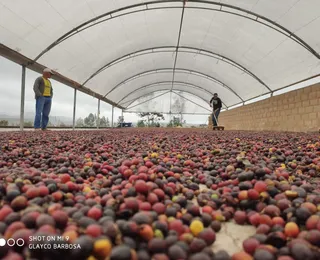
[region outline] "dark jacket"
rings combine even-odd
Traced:
[[[220,108],[220,109],[222,108],[222,104],[221,99],[217,97],[215,100],[213,96],[211,100],[210,101],[210,105],[212,102],[213,106],[214,111],[215,110]]]
[[[42,76],[41,76],[36,79],[34,84],[33,89],[35,93],[35,98],[37,98],[41,96],[43,96],[44,91],[45,87],[45,83]],[[52,84],[51,85],[51,97],[53,97],[53,93]]]

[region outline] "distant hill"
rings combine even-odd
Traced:
[[[51,124],[56,125],[58,125],[62,123],[66,125],[72,125],[73,120],[69,117],[61,116],[50,115],[50,120]],[[20,115],[13,115],[1,114],[0,112],[0,120],[7,120],[10,126],[11,125],[16,125],[20,123]],[[26,112],[24,116],[24,121],[27,122],[33,122],[34,120],[34,113],[28,112]]]
[[[50,115],[50,123],[53,125],[57,126],[61,124],[62,123],[68,126],[68,125],[71,126],[73,122],[73,120],[71,117],[61,116]],[[20,121],[20,115],[10,115],[2,113],[0,113],[0,121],[3,120],[7,120],[10,126],[19,125]],[[34,119],[34,113],[30,112],[26,112],[24,116],[24,121],[33,123]],[[184,124],[184,127],[190,127],[194,126],[199,127],[199,122],[194,122],[196,123],[188,123]],[[163,127],[167,126],[168,122],[160,122],[161,126]],[[138,123],[133,121],[133,126],[136,126],[137,124]]]

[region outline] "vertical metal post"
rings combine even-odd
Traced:
[[[77,89],[74,89],[74,97],[73,112],[73,130],[75,130],[75,123],[76,119],[75,121],[76,113],[76,101]]]
[[[114,107],[112,104],[112,117],[111,126],[113,129],[114,126],[114,122],[113,124],[114,120]]]
[[[124,123],[123,116],[123,108],[121,111],[121,128],[123,124]]]
[[[98,99],[98,108],[97,123],[97,129],[99,129],[100,123],[100,99]]]
[[[20,116],[20,131],[23,131],[24,127],[24,113],[25,95],[25,83],[26,73],[26,69],[25,65],[22,65],[22,70],[21,87],[21,99]]]

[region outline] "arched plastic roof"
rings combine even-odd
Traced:
[[[274,91],[285,86],[316,75],[320,74],[320,38],[318,33],[320,26],[320,0],[223,0],[211,1],[191,0],[187,1],[171,0],[146,1],[140,0],[117,0],[112,1],[98,0],[66,0],[62,1],[48,0],[35,0],[31,1],[19,0],[0,0],[0,40],[2,44],[43,65],[56,70],[61,74],[124,107],[128,107],[129,101],[159,90],[180,90],[196,96],[205,101],[209,101],[213,92],[218,92],[227,107]]]

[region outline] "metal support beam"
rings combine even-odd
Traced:
[[[320,77],[320,74],[317,74],[315,75],[302,80],[298,81],[282,87],[280,88],[278,88],[272,91],[273,92],[274,92],[288,88],[297,84],[303,83],[309,80],[316,79],[314,78]]]
[[[77,89],[74,89],[74,97],[73,112],[73,130],[75,130],[76,115],[76,101],[77,93]]]
[[[123,118],[124,120],[123,115],[123,108],[121,111],[121,118],[122,122],[120,123],[125,123],[124,122]],[[121,125],[122,128],[122,124]]]
[[[188,115],[203,115],[207,116],[211,114],[209,113],[186,113],[188,112],[182,113],[178,113],[172,112],[171,115],[181,115],[179,114]],[[133,113],[137,114],[142,112],[140,111],[124,111],[127,113]],[[146,111],[144,112],[155,113],[159,113],[159,111],[155,112],[156,111]],[[170,113],[168,112],[160,112],[160,113],[168,115],[170,115]]]
[[[241,102],[245,102],[244,101],[240,95],[236,92],[229,86],[220,80],[214,77],[207,74],[201,73],[200,71],[183,68],[175,68],[176,72],[179,71],[179,73],[189,74],[204,78],[214,82],[219,85],[228,90],[238,97],[241,101]],[[151,74],[160,73],[166,73],[170,72],[174,69],[172,68],[159,68],[157,69],[147,70],[129,77],[125,79],[116,85],[107,92],[104,96],[105,97],[118,88],[135,79],[138,77],[147,76]]]
[[[172,113],[171,109],[169,112],[169,122],[171,126],[172,128],[173,126],[173,119],[172,118],[175,113]],[[172,93],[171,91],[170,93]]]
[[[172,102],[172,92],[170,89],[170,104],[169,108],[170,118],[170,123],[172,119],[171,120],[171,116]]]
[[[212,111],[204,107],[189,99],[185,97],[174,91],[172,91],[173,93],[177,95],[190,102],[210,112]]]
[[[185,4],[186,4],[185,0],[184,0],[182,10],[180,23],[178,35],[177,44],[175,50],[175,58],[173,68],[173,72],[171,85],[170,94],[170,112],[172,109],[172,90],[174,86],[175,77],[175,73],[178,56],[178,52],[180,43],[182,29],[184,16],[185,10]]]
[[[97,129],[99,129],[100,125],[100,99],[98,99],[98,105],[97,120]]]
[[[23,55],[16,51],[11,49],[4,45],[0,43],[0,56],[2,56],[18,64],[23,65],[24,65],[29,69],[41,74],[46,67],[40,63],[34,62],[29,58]],[[94,97],[99,98],[103,101],[107,103],[115,106],[121,109],[123,109],[124,108],[116,104],[112,101],[106,98],[86,87],[85,87],[79,83],[68,78],[57,72],[54,73],[56,74],[52,76],[52,80],[53,79],[63,84],[76,89],[84,93]]]
[[[126,109],[127,110],[135,107],[140,105],[157,98],[169,93],[171,94],[173,93],[192,103],[204,109],[209,111],[211,114],[211,110],[208,109],[187,98],[174,91],[170,91],[169,87],[168,89],[163,89],[165,90],[169,90],[161,94],[155,96],[149,99],[135,105],[131,106],[134,102],[140,98],[144,97],[145,96],[147,96],[151,93],[149,93],[145,95],[137,98],[131,101],[131,102]],[[181,91],[195,96],[197,96],[196,95],[190,92],[186,91]],[[159,92],[164,90],[159,90],[152,93],[154,93]],[[207,102],[205,100],[201,98],[205,103]],[[168,114],[170,114],[171,117],[171,109]],[[226,104],[225,106],[227,107]]]
[[[132,99],[121,103],[121,100],[122,101],[126,98],[138,91],[145,88],[145,89],[148,88],[156,86],[159,86],[167,84],[168,85],[172,82],[170,81],[158,81],[160,82],[156,82],[145,85],[128,93],[128,94],[119,101],[116,103],[118,104],[122,103],[121,104],[121,106],[126,106],[124,105],[133,101],[137,100],[137,98]],[[187,87],[193,89],[198,89],[203,92],[207,95],[212,96],[214,95],[214,92],[210,92],[210,91],[200,86],[193,84],[181,81],[174,81],[175,85],[179,85]],[[191,91],[182,90],[185,92],[190,94],[195,95],[201,99],[206,103],[208,102],[202,97]],[[222,102],[224,106],[225,105],[227,108],[227,105]],[[145,96],[145,95],[142,95],[138,98]],[[162,90],[167,90],[167,88],[166,88]],[[150,92],[146,94],[147,95],[151,93]]]
[[[113,129],[114,125],[114,107],[112,104],[112,115],[111,126]]]
[[[256,75],[253,72],[234,60],[221,54],[204,49],[188,46],[179,46],[179,54],[194,54],[210,58],[215,59],[219,62],[222,62],[228,64],[238,70],[245,73],[256,80],[263,85],[270,91],[272,90]],[[158,53],[172,53],[176,51],[176,46],[156,46],[158,47],[153,47],[142,49],[138,51],[133,52],[126,54],[111,61],[101,67],[81,84],[84,85],[96,76],[105,70],[113,66],[121,63],[128,60],[131,60],[136,57]]]
[[[192,5],[184,8],[197,9],[202,9],[226,13],[230,15],[235,15],[251,21],[258,23],[278,32],[292,40],[306,49],[319,59],[320,59],[320,54],[293,32],[270,19],[252,11],[229,4],[214,1],[202,0],[188,0]],[[79,25],[74,27],[63,35],[57,39],[41,52],[34,60],[35,62],[46,53],[56,46],[60,44],[65,40],[83,31],[106,21],[135,13],[161,9],[173,9],[182,8],[182,7],[171,5],[174,3],[181,3],[181,0],[162,0],[154,1],[156,0],[126,6],[100,15],[86,21]],[[159,5],[164,3],[169,5],[167,6],[163,6],[159,7]],[[203,5],[201,7],[194,4]]]
[[[23,64],[22,69],[21,87],[21,98],[20,115],[20,130],[23,131],[24,127],[24,113],[25,95],[25,86],[26,72],[26,68]]]
[[[166,88],[165,88],[154,91],[151,91],[145,94],[130,100],[127,102],[125,103],[130,103],[126,106],[128,107],[132,106],[130,105],[132,104],[139,99],[150,95],[151,93],[155,93],[168,90],[170,91],[170,97],[173,91],[174,90],[179,91],[183,91],[181,92],[187,93],[200,99],[206,103],[208,103],[208,100],[206,100],[203,98],[190,91],[185,90],[173,89],[171,92],[170,89],[172,87],[168,88],[170,87]],[[227,106],[223,101],[222,103],[226,108]],[[143,104],[141,103],[140,103],[138,104]],[[167,91],[166,93],[168,93]],[[157,95],[156,97],[158,97]]]

